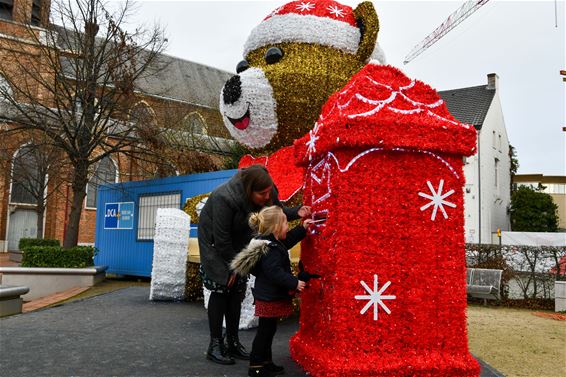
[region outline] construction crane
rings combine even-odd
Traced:
[[[421,42],[413,48],[409,54],[404,58],[404,64],[407,64],[435,43],[467,18],[490,0],[469,0],[454,12],[436,29]]]

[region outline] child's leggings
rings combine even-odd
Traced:
[[[250,365],[254,366],[263,364],[272,361],[272,342],[277,329],[277,323],[280,318],[259,317],[259,324],[256,335],[253,342],[250,357]]]

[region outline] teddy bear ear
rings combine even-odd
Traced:
[[[377,14],[372,3],[368,1],[364,1],[355,8],[354,13],[361,35],[360,43],[356,54],[361,62],[367,62],[370,58],[376,45],[377,36],[379,29],[379,22]]]

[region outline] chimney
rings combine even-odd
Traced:
[[[497,90],[498,88],[498,82],[499,78],[497,74],[495,73],[491,73],[487,75],[487,80],[488,84],[487,85],[487,89],[493,90]]]

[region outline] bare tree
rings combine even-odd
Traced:
[[[50,144],[64,152],[71,168],[70,180],[72,191],[71,204],[63,246],[68,248],[76,245],[78,240],[79,223],[89,175],[99,161],[108,156],[132,152],[134,145],[136,154],[150,153],[150,149],[140,143],[138,123],[129,121],[127,116],[129,107],[133,102],[140,81],[164,68],[158,59],[165,46],[166,40],[162,29],[156,26],[149,30],[139,28],[132,31],[126,31],[123,26],[130,14],[131,3],[125,2],[111,8],[104,0],[57,0],[52,3],[51,17],[52,23],[41,30],[30,25],[27,29],[30,43],[15,42],[6,48],[6,55],[0,62],[0,70],[6,75],[10,86],[0,86],[0,116],[14,125],[3,129],[0,135],[23,131],[32,132],[36,130],[46,134]]]
[[[5,166],[10,166],[10,172],[9,177],[12,184],[11,196],[14,202],[33,205],[37,215],[37,238],[42,238],[43,232],[44,215],[48,198],[58,192],[59,188],[65,181],[59,178],[65,169],[65,161],[62,157],[62,151],[51,145],[44,135],[35,132],[25,138],[26,142],[16,151],[6,148],[0,148],[0,158]]]

